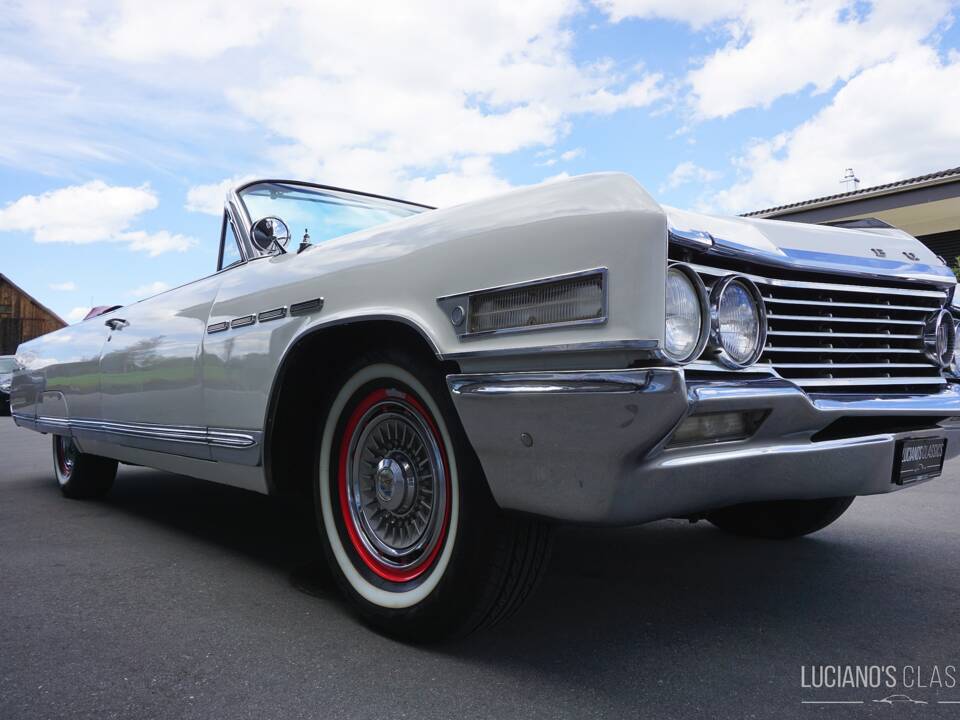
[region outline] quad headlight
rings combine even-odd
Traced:
[[[766,339],[766,318],[762,297],[754,284],[743,276],[729,275],[716,281],[711,290],[710,298],[711,314],[711,347],[718,361],[730,368],[743,368],[756,362],[762,352]]]
[[[694,359],[702,352],[707,340],[708,322],[708,310],[706,292],[700,277],[689,267],[681,264],[675,264],[668,269],[666,279],[666,311],[664,353],[672,360],[679,363],[684,363]]]
[[[960,377],[960,344],[955,342],[955,346],[951,365],[950,369],[953,374]],[[954,320],[954,332],[955,338],[960,336],[960,320]]]
[[[941,368],[946,368],[955,362],[956,340],[956,326],[953,318],[949,311],[944,309],[929,318],[924,329],[924,343],[925,353],[929,360]]]

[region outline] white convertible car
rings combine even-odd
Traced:
[[[838,519],[856,495],[886,493],[935,477],[960,448],[960,393],[953,380],[956,329],[950,311],[955,281],[945,264],[911,236],[871,220],[845,228],[697,215],[662,207],[628,175],[596,173],[443,209],[295,181],[265,180],[245,184],[227,196],[216,273],[23,344],[11,388],[16,424],[52,435],[54,471],[65,496],[84,499],[108,492],[121,461],[312,502],[333,573],[361,615],[387,633],[419,640],[460,635],[508,616],[529,594],[548,557],[550,526],[556,522],[624,525],[672,517],[705,518],[724,530],[757,537],[796,538]]]

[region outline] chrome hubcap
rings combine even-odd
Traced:
[[[410,568],[425,560],[439,539],[446,500],[446,479],[441,452],[433,432],[418,410],[397,397],[378,401],[366,411],[358,423],[349,444],[347,490],[350,518],[364,547],[380,562],[394,568]]]
[[[376,495],[380,508],[387,511],[404,513],[411,508],[416,496],[417,488],[417,478],[410,463],[402,459],[398,460],[392,457],[385,457],[378,462],[375,475],[375,483]]]
[[[59,437],[57,443],[57,450],[58,460],[62,474],[67,477],[72,473],[76,460],[77,450],[72,438]]]

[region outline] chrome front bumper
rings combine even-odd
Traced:
[[[744,502],[876,494],[901,489],[892,479],[896,441],[910,436],[947,438],[946,460],[960,455],[960,393],[953,386],[935,395],[870,398],[811,397],[788,381],[770,376],[722,375],[715,380],[688,380],[679,367],[611,371],[453,375],[447,378],[453,401],[484,470],[493,495],[502,508],[568,521],[601,524],[634,524],[667,517],[685,516]],[[763,409],[767,416],[754,435],[747,440],[672,448],[667,447],[672,432],[689,414]],[[930,418],[929,427],[907,432],[875,432],[877,418]],[[847,419],[845,436],[828,440],[812,437],[840,418]],[[864,421],[863,435],[856,431],[862,417]]]

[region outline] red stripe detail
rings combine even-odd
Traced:
[[[361,541],[350,510],[347,489],[349,444],[357,431],[360,420],[367,411],[377,403],[390,397],[386,389],[381,388],[373,391],[360,402],[349,417],[341,442],[338,469],[338,484],[341,512],[346,530],[354,549],[368,568],[383,579],[398,583],[408,582],[426,572],[433,564],[443,546],[448,527],[452,500],[449,467],[445,446],[437,426],[429,412],[416,398],[408,394],[394,391],[394,399],[403,400],[421,415],[432,432],[439,448],[443,464],[446,487],[446,500],[439,538],[429,556],[422,562],[410,569],[400,570],[384,563],[371,553]]]
[[[66,443],[63,436],[55,436],[56,443],[55,444],[57,462],[62,475],[68,478],[71,473],[70,469],[66,463],[66,451],[65,447]]]

